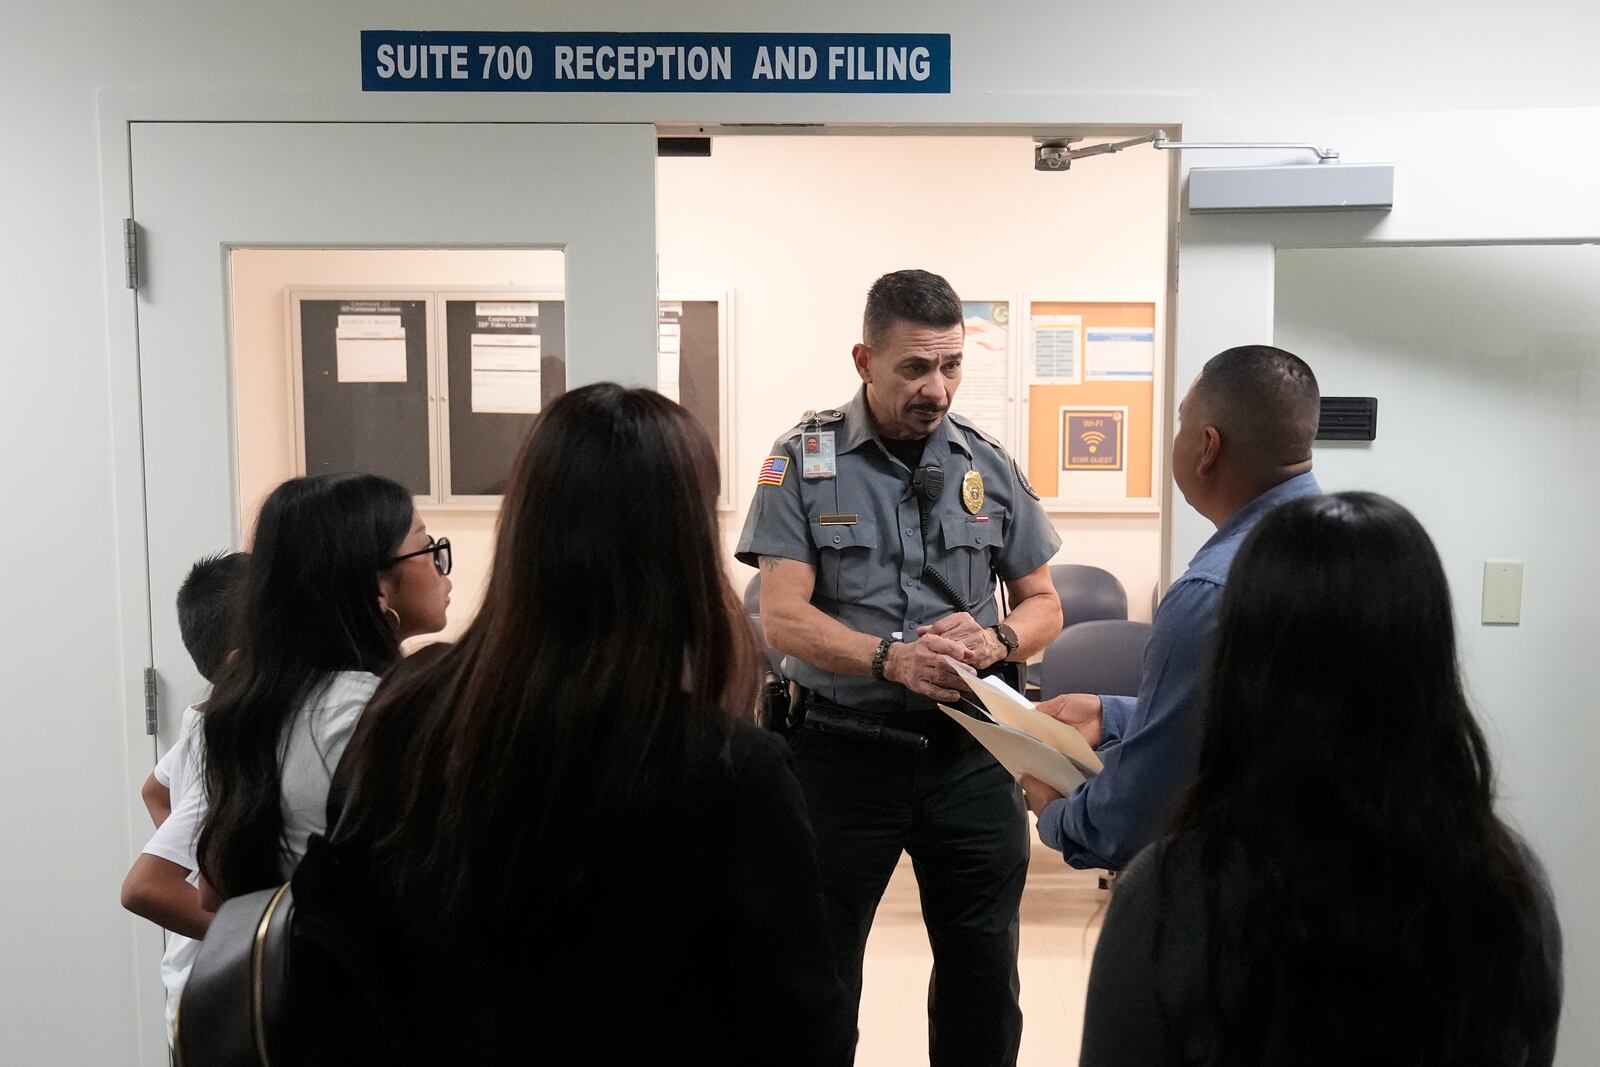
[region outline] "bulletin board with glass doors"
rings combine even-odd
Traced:
[[[469,508],[497,508],[516,455],[536,416],[567,389],[568,346],[564,297],[557,291],[429,288],[341,289],[290,288],[286,294],[289,322],[292,420],[298,473],[365,470],[390,477],[411,489],[419,503]],[[688,409],[711,439],[723,471],[720,505],[731,508],[731,484],[725,460],[732,452],[728,407],[733,371],[729,350],[729,302],[727,294],[683,291],[662,297],[659,312],[658,389]]]

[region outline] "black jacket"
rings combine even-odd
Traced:
[[[399,1057],[379,1049],[377,1024],[341,968],[314,947],[298,946],[293,979],[304,1045],[295,1063],[399,1062],[425,1064],[463,1063],[848,1065],[855,1040],[828,941],[813,837],[784,741],[741,721],[725,750],[698,752],[679,786],[640,816],[629,839],[616,841],[615,872],[591,903],[561,918],[534,953],[514,947],[448,955],[409,944],[378,906],[360,859],[345,844],[316,850],[295,880],[297,907],[309,922],[332,922],[370,953],[382,1012],[399,1032]]]

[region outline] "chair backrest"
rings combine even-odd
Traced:
[[[1151,628],[1149,623],[1121,620],[1095,620],[1068,626],[1046,649],[1041,667],[1041,697],[1046,699],[1066,693],[1137,696],[1142,673],[1142,659]]]
[[[758,569],[746,586],[743,595],[744,610],[751,616],[760,616],[760,597],[761,573]]]
[[[1108,571],[1090,565],[1059,564],[1050,566],[1051,578],[1060,599],[1063,615],[1063,627],[1067,628],[1079,623],[1097,620],[1126,620],[1128,616],[1127,596],[1122,583]]]
[[[748,619],[752,634],[762,654],[760,673],[764,676],[768,669],[775,673],[782,674],[782,655],[767,644],[761,620],[758,615],[748,615]]]
[[[760,597],[761,575],[759,569],[748,583],[743,594],[744,608],[749,618],[754,635],[765,657],[766,662],[774,672],[781,673],[782,655],[770,647],[766,642],[760,616]]]

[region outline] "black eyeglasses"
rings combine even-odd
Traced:
[[[435,568],[441,576],[448,576],[452,568],[452,559],[451,546],[448,538],[433,539],[430,535],[428,546],[410,553],[398,555],[389,561],[389,566],[410,558],[425,555],[432,555]]]

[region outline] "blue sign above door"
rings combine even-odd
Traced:
[[[533,92],[810,93],[949,94],[951,37],[945,34],[599,33],[362,30],[361,35],[362,89],[371,92]]]

